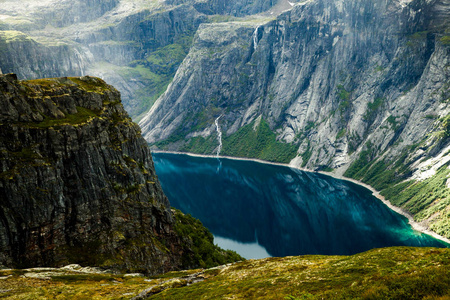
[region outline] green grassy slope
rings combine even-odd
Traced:
[[[251,260],[213,269],[172,272],[154,278],[132,277],[117,274],[49,273],[46,280],[21,276],[31,271],[19,270],[0,270],[0,289],[4,299],[35,299],[50,298],[81,299],[129,299],[141,292],[153,287],[151,291],[156,292],[148,299],[450,299],[450,249],[396,247],[392,248],[376,249],[351,256],[305,256]],[[186,285],[190,278],[205,279],[202,282]]]

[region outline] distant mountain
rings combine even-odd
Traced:
[[[220,143],[218,139],[220,129],[223,144],[221,155],[252,157],[281,162],[316,170],[330,171],[367,182],[379,190],[395,204],[414,214],[416,219],[440,234],[450,237],[450,200],[447,165],[450,160],[450,1],[399,1],[314,0],[292,3],[293,7],[273,20],[250,20],[201,25],[188,54],[179,68],[173,81],[140,123],[145,138],[154,148],[216,155]]]
[[[171,81],[178,67],[188,52],[197,29],[202,22],[220,22],[251,14],[259,13],[272,7],[276,1],[268,0],[234,0],[230,1],[204,0],[169,0],[165,1],[121,0],[45,0],[41,1],[27,0],[21,1],[5,0],[0,7],[0,70],[4,73],[16,73],[20,79],[32,79],[50,77],[91,75],[100,77],[112,84],[121,92],[124,105],[133,119],[139,119],[142,114],[146,112]]]

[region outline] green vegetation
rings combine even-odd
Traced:
[[[186,247],[192,249],[192,252],[184,252],[182,258],[184,266],[199,266],[203,268],[207,268],[241,260],[245,260],[235,252],[230,250],[223,250],[214,244],[214,240],[213,236],[202,224],[199,220],[194,218],[188,214],[186,215],[175,209],[173,209],[175,221],[174,231],[180,236],[184,238],[183,241]]]
[[[419,32],[416,32],[412,34],[407,37],[408,41],[406,43],[407,46],[410,47],[415,47],[420,43],[424,42],[426,40],[428,33],[428,31],[423,31]]]
[[[101,94],[106,90],[109,90],[111,87],[107,85],[104,81],[98,78],[85,76],[86,77],[68,77],[68,79],[76,84],[82,89],[88,92],[93,92]]]
[[[346,90],[344,86],[341,84],[339,85],[337,85],[337,93],[339,101],[338,111],[339,111],[341,115],[345,113],[350,107],[351,105],[350,100],[351,96],[351,92]],[[334,115],[334,111],[332,114]]]
[[[140,290],[146,288],[151,282],[146,281],[145,277],[127,277],[117,274],[89,274],[76,272],[62,271],[46,272],[28,272],[24,270],[0,270],[0,278],[10,276],[0,281],[0,289],[2,299],[106,299],[128,299],[134,295]],[[23,275],[33,273],[38,274],[45,273],[47,279],[31,278],[24,277]],[[159,281],[154,280],[155,283]]]
[[[379,65],[378,64],[375,68],[375,69],[376,72],[380,72],[384,71],[385,68],[383,66]]]
[[[432,218],[430,228],[437,233],[450,238],[450,208],[450,192],[446,185],[450,172],[448,165],[444,165],[437,171],[435,175],[422,181],[411,180],[394,185],[382,191],[382,195],[390,199],[393,204],[404,208],[414,214],[417,221],[420,221]]]
[[[343,137],[345,136],[346,132],[346,128],[342,128],[338,133],[336,137],[336,140],[338,140]]]
[[[161,94],[165,91],[172,80],[176,71],[188,52],[192,43],[194,32],[179,36],[172,44],[159,48],[154,51],[149,53],[146,59],[134,61],[127,67],[119,70],[124,79],[129,80],[133,79],[145,83],[143,87],[136,90],[135,97],[139,104],[130,108],[130,115],[137,121],[142,118],[144,113],[146,113]]]
[[[23,81],[22,84],[30,90],[34,90],[34,86],[38,86],[45,91],[53,92],[59,89],[63,88],[67,88],[68,86],[75,85],[81,89],[87,92],[92,92],[102,94],[107,90],[112,88],[106,84],[106,82],[98,78],[94,77],[84,76],[86,77],[77,77],[55,78],[38,79]]]
[[[7,30],[5,31],[0,31],[0,40],[5,43],[18,42],[32,41],[32,38],[22,32],[14,30]]]
[[[369,101],[368,105],[368,109],[372,111],[374,111],[378,109],[383,103],[385,100],[385,98],[381,98],[380,97],[376,98],[371,104]]]
[[[344,176],[360,180],[370,185],[379,191],[381,191],[404,180],[408,173],[408,169],[409,165],[404,163],[409,153],[415,150],[418,146],[417,144],[405,148],[399,157],[392,161],[384,160],[373,160],[376,152],[373,144],[369,141],[366,145],[365,150],[361,151],[358,159],[352,163],[344,174]]]
[[[450,192],[447,186],[447,181],[450,175],[450,171],[447,164],[443,166],[431,177],[422,181],[411,180],[405,181],[410,175],[409,164],[405,163],[409,154],[415,151],[419,145],[418,144],[407,147],[395,160],[373,160],[375,150],[370,143],[360,154],[358,159],[352,163],[344,174],[344,176],[360,180],[365,183],[369,184],[377,190],[393,204],[406,210],[414,215],[415,220],[419,222],[427,220],[430,229],[443,236],[450,238]]]
[[[370,167],[369,163],[371,159],[372,151],[372,145],[370,141],[366,144],[366,149],[360,152],[358,159],[353,162],[349,167],[344,174],[345,177],[360,179],[362,175],[366,172],[368,167]]]
[[[321,171],[328,172],[332,172],[334,169],[332,167],[326,166],[325,167],[321,167],[320,170]]]
[[[441,125],[443,129],[445,136],[449,136],[450,134],[450,114],[440,119]]]
[[[339,103],[339,108],[338,108],[341,114],[345,112],[350,106],[350,102],[347,100],[345,100]]]
[[[416,221],[426,221],[429,225],[430,229],[443,236],[450,238],[450,193],[447,185],[447,181],[450,175],[450,171],[447,164],[443,166],[431,177],[422,181],[411,180],[405,181],[410,175],[409,163],[406,163],[408,156],[416,150],[419,144],[412,145],[405,148],[401,155],[392,160],[382,159],[374,160],[376,151],[371,144],[368,144],[360,154],[357,160],[352,163],[343,176],[354,178],[370,185],[376,189],[394,205],[401,207],[414,215]],[[450,136],[450,116],[446,116],[439,119],[441,130],[433,134],[441,139]],[[391,124],[393,130],[397,130],[400,126],[393,115],[386,120]],[[374,101],[370,109],[375,109],[379,106],[376,102],[381,103],[381,101]],[[428,115],[424,118],[434,120],[438,117],[434,115]]]
[[[139,61],[140,62],[135,62],[129,67],[120,69],[119,71],[125,80],[136,80],[145,83],[144,87],[140,88],[135,91],[135,97],[140,102],[139,106],[131,108],[130,113],[133,118],[136,118],[140,115],[148,111],[159,96],[164,92],[171,81],[174,74],[159,74],[151,71],[145,64],[145,62]]]
[[[241,157],[255,158],[272,161],[287,163],[296,156],[298,145],[285,143],[276,140],[276,135],[270,128],[266,121],[262,119],[259,124],[255,126],[256,121],[241,128],[236,132],[228,136],[223,135],[223,146],[221,154],[230,156]],[[204,154],[212,154],[218,146],[217,135],[213,135],[206,137],[195,137],[188,140],[184,145],[180,147],[180,151]],[[215,107],[212,106],[205,111],[193,116],[186,121],[188,123],[196,122],[193,128],[202,129],[208,122],[212,123],[214,120]],[[165,149],[171,144],[185,139],[186,133],[184,128],[180,127],[166,140],[155,143],[158,148]],[[315,125],[312,121],[309,125],[313,128]]]
[[[371,122],[376,115],[377,110],[382,106],[385,100],[385,98],[378,97],[374,99],[374,100],[371,104],[371,102],[368,103],[367,110],[363,118],[367,121]]]
[[[242,19],[233,16],[227,15],[210,15],[212,16],[208,16],[208,18],[209,22],[214,23],[222,23],[234,21],[242,21]]]
[[[350,99],[351,92],[349,92],[345,89],[343,85],[338,85],[337,88],[338,92],[338,96],[340,100],[347,101]]]
[[[422,40],[426,38],[428,33],[428,31],[419,31],[421,32],[416,32],[408,36],[408,39],[413,40]]]
[[[396,120],[397,118],[396,117],[391,115],[387,118],[387,122],[390,123],[391,127],[394,131],[397,131],[399,128],[400,127],[397,121]]]
[[[0,160],[10,160],[14,161],[14,165],[13,165],[8,169],[0,173],[0,179],[7,180],[13,180],[17,174],[20,174],[22,168],[38,167],[43,166],[50,166],[50,161],[47,157],[43,157],[39,152],[34,149],[30,148],[21,148],[20,151],[9,151],[5,149],[0,151]],[[42,192],[46,193],[46,190],[41,190],[37,192]]]
[[[311,121],[308,121],[304,129],[305,132],[308,132],[312,129],[316,127],[316,126],[315,122]]]
[[[263,160],[287,163],[296,156],[298,146],[295,144],[290,144],[277,141],[276,134],[272,131],[267,123],[263,118],[260,123],[260,124],[255,127],[255,122],[246,125],[233,134],[223,139],[223,145],[222,154],[231,156],[240,157],[258,158]]]
[[[304,153],[303,152],[301,156],[302,158],[302,167],[305,167],[312,155],[313,151],[314,150],[310,147],[310,143],[308,139],[307,143],[308,142],[307,148]]]
[[[217,100],[211,99],[207,106],[199,112],[195,114],[188,115],[185,120],[186,124],[187,123],[193,124],[192,125],[189,130],[193,132],[200,131],[210,126],[211,124],[215,124],[215,120],[218,115],[220,115],[221,111],[217,106]]]
[[[450,263],[448,249],[412,248],[388,248],[374,250],[352,256],[309,256],[278,258],[271,258],[260,260],[252,260],[235,264],[203,282],[186,287],[168,289],[150,298],[155,299],[223,299],[230,295],[235,299],[422,299],[429,296],[431,300],[446,295],[450,292]]]
[[[450,45],[450,36],[442,36],[444,37],[440,38],[441,43],[445,45]]]
[[[218,145],[218,143],[217,139],[213,136],[208,136],[207,138],[201,137],[195,137],[190,139],[189,142],[180,148],[180,151],[184,152],[188,152],[202,154],[212,154],[214,150]]]
[[[38,123],[27,123],[27,126],[34,128],[44,128],[55,127],[65,125],[76,125],[86,123],[89,119],[94,118],[99,116],[99,112],[94,111],[86,108],[77,106],[77,113],[73,114],[68,114],[63,118],[58,119],[52,118],[46,116],[42,122]]]
[[[157,71],[159,70],[163,73],[167,73],[172,72],[176,69],[180,61],[183,60],[186,54],[185,50],[183,46],[178,44],[171,44],[151,53],[146,60],[151,68]]]
[[[351,256],[302,256],[243,261],[223,268],[172,272],[149,278],[141,277],[129,277],[117,274],[83,274],[72,272],[45,274],[48,279],[39,279],[22,276],[30,271],[21,270],[0,270],[0,288],[3,299],[129,299],[145,289],[152,287],[159,292],[148,299],[225,299],[232,295],[234,299],[442,299],[449,299],[450,289],[450,249],[399,247],[372,250]],[[185,278],[199,272],[204,281],[185,286]]]

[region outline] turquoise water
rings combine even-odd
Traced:
[[[356,184],[323,175],[285,167],[248,161],[211,158],[204,158],[178,154],[154,153],[153,157],[157,174],[165,192],[172,206],[199,219],[215,235],[215,241],[219,246],[234,250],[247,258],[254,258],[309,254],[352,254],[375,248],[390,246],[422,246],[445,247],[449,245],[432,237],[412,230],[406,218],[392,211],[371,194],[369,190]]]

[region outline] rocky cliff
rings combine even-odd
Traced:
[[[201,25],[188,55],[178,70],[173,82],[140,123],[145,137],[151,144],[161,149],[215,154],[218,149],[221,130],[224,155],[254,157],[283,162],[311,169],[331,171],[368,182],[387,196],[396,204],[403,207],[439,233],[450,236],[450,225],[448,211],[450,200],[445,183],[447,179],[450,143],[448,131],[450,60],[450,2],[446,0],[438,1],[391,1],[316,0],[300,2],[271,22],[236,22]]]
[[[155,274],[175,269],[222,263],[227,260],[225,255],[212,244],[212,236],[201,225],[177,213],[175,218],[156,176],[150,152],[138,126],[132,122],[123,108],[118,91],[101,80],[93,77],[79,77],[24,81],[18,81],[15,75],[11,74],[0,77],[0,179],[0,264],[8,267],[59,266],[71,263]],[[195,230],[197,238],[190,232]],[[195,247],[203,247],[201,252]]]
[[[20,31],[11,30],[9,31],[0,31],[0,54],[1,60],[0,67],[0,71],[8,73],[13,71],[17,73],[20,78],[25,78],[34,79],[44,77],[57,77],[69,74],[73,76],[79,76],[83,74],[91,59],[83,53],[81,49],[73,47],[69,44],[62,42],[58,42],[40,43]]]

